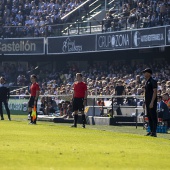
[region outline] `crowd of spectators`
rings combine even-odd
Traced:
[[[76,8],[84,2],[84,0],[21,0],[0,0],[0,36],[5,38],[9,38],[31,36],[37,37],[42,36],[50,36],[54,34],[54,30],[59,30],[60,33],[62,29],[62,23],[71,22],[73,18],[78,16],[82,11],[88,12],[88,4],[83,5],[81,8],[68,17],[61,19],[63,17],[71,11]],[[120,0],[118,4],[119,8],[115,11],[110,11],[106,16],[103,21],[104,26],[103,31],[108,31],[108,29],[115,31],[124,29],[143,28],[158,26],[166,25],[170,24],[170,0]],[[110,10],[117,2],[116,0],[115,3],[108,3],[112,6],[109,7]],[[88,2],[90,3],[94,2],[92,0]]]
[[[135,63],[132,65],[120,62],[115,63],[101,64],[96,63],[89,66],[86,70],[82,70],[75,64],[67,66],[63,70],[51,72],[45,69],[36,70],[36,74],[38,75],[38,82],[41,87],[41,94],[42,96],[39,101],[41,102],[40,113],[47,115],[55,113],[65,118],[72,118],[72,103],[71,99],[72,93],[72,85],[75,80],[75,74],[78,72],[82,72],[84,79],[88,86],[88,95],[97,95],[104,96],[97,101],[100,106],[104,106],[106,102],[110,100],[110,98],[106,98],[105,95],[117,95],[118,86],[122,86],[124,91],[124,95],[131,95],[131,97],[127,97],[122,100],[118,100],[116,97],[113,101],[115,105],[119,105],[118,104],[131,106],[142,105],[142,100],[135,99],[137,95],[143,95],[144,90],[144,86],[145,80],[141,72],[144,68],[148,67],[152,68],[153,72],[153,76],[158,82],[158,94],[161,95],[163,94],[163,97],[167,103],[168,107],[170,107],[170,100],[169,96],[170,92],[170,78],[169,73],[170,69],[168,61],[156,62],[149,64],[139,64]],[[13,64],[9,65],[5,63],[1,70],[1,75],[5,76],[10,86],[18,86],[19,89],[22,86],[30,86],[30,81],[29,77],[33,72],[27,70],[34,70],[34,67],[30,65],[27,69],[19,64],[17,66]],[[28,99],[29,91],[27,87],[23,89],[15,90],[13,94],[17,94],[16,99]],[[60,97],[56,97],[59,95],[69,95],[69,97]],[[12,77],[16,78],[14,82],[10,82]],[[11,71],[14,69],[18,68],[17,71]],[[103,110],[101,108],[101,115],[103,114]],[[54,95],[52,98],[48,95]]]
[[[5,38],[13,37],[34,36],[42,36],[49,35],[52,33],[52,29],[51,25],[62,24],[60,23],[70,22],[73,17],[72,15],[71,15],[63,20],[61,18],[71,11],[76,8],[84,2],[83,0],[0,0],[0,35],[4,37]],[[82,9],[81,7],[74,15],[76,15],[80,13]]]
[[[124,29],[143,28],[161,26],[170,24],[170,0],[121,0],[119,10],[115,12],[116,11],[111,11],[107,13],[105,18],[104,19],[104,27],[103,31],[108,31],[109,28],[114,31],[116,31]]]
[[[142,64],[134,63],[133,65],[126,63],[122,63],[121,61],[116,63],[115,62],[106,64],[97,63],[88,66],[87,70],[82,70],[75,64],[67,66],[62,70],[57,70],[53,72],[41,69],[35,71],[38,77],[38,82],[41,88],[40,94],[43,96],[54,95],[54,98],[57,99],[55,96],[60,95],[67,95],[71,97],[61,98],[64,102],[59,106],[62,111],[62,116],[70,117],[71,115],[65,111],[71,107],[71,98],[73,90],[72,89],[72,85],[75,80],[75,76],[77,72],[81,72],[83,75],[83,81],[87,82],[88,90],[88,95],[98,95],[102,96],[107,95],[118,95],[117,90],[117,86],[123,86],[124,94],[132,96],[129,98],[124,98],[119,104],[115,97],[114,104],[117,104],[133,106],[136,105],[142,105],[142,100],[136,100],[135,96],[144,94],[144,90],[145,78],[141,72],[144,68],[149,67],[153,70],[153,76],[158,82],[158,94],[160,95],[165,94],[170,95],[170,66],[167,61],[157,62],[156,61],[151,64]],[[30,81],[29,76],[34,72],[29,72],[26,70],[20,68],[18,72],[8,71],[13,70],[13,66],[4,66],[9,69],[5,69],[1,70],[1,75],[5,76],[10,86],[18,86],[20,89],[20,86],[30,86]],[[19,95],[21,99],[25,95],[29,95],[29,88],[25,88],[20,90],[15,90],[13,94]],[[49,102],[51,99],[43,106],[42,104],[42,109],[45,115],[53,110],[46,110],[48,104],[48,108],[55,109],[53,104]],[[101,100],[100,98],[98,101],[100,103],[111,100],[105,97]],[[16,79],[15,82],[10,82],[12,76]],[[29,69],[30,69],[34,66],[30,66]],[[66,104],[64,101],[67,101]]]

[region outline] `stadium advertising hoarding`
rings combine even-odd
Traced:
[[[95,51],[95,40],[96,36],[94,35],[83,35],[79,36],[75,36],[59,37],[48,37],[47,54],[57,54],[74,53],[93,52]]]
[[[85,35],[69,36],[56,37],[38,38],[14,38],[0,39],[0,54],[9,55],[44,55],[46,50],[48,54],[56,54],[79,53],[95,52],[102,51],[109,51],[131,49],[149,48],[170,45],[170,26],[166,26],[164,27],[158,27],[142,29],[132,30],[127,31],[127,30],[115,32]],[[45,42],[47,42],[47,48],[45,51]]]
[[[139,29],[135,30],[131,30],[127,31],[127,30],[115,32],[97,34],[93,35],[79,35],[75,36],[59,37],[49,37],[47,42],[47,54],[56,54],[75,53],[89,52],[108,51],[121,50],[137,48],[137,49],[144,48],[150,48],[155,47],[166,46],[166,42],[167,40],[167,45],[170,45],[170,27],[153,27],[151,28]],[[169,37],[165,35],[167,31]]]
[[[96,39],[96,51],[110,50],[123,49],[131,48],[131,31],[125,31],[121,32],[108,33],[102,34],[97,34]]]
[[[168,45],[169,47],[170,43],[170,26],[167,26],[166,29],[166,45]]]
[[[151,28],[135,30],[132,31],[132,48],[150,47],[159,46],[163,46],[167,45],[165,43],[166,39],[165,32],[165,27],[159,27],[157,28]]]
[[[32,55],[45,54],[45,43],[44,38],[10,38],[8,39],[0,39],[0,53],[6,55],[23,55]]]

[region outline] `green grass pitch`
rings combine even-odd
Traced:
[[[137,129],[134,127],[94,126],[87,125],[87,129],[82,129],[80,124],[77,128],[70,128],[70,124],[60,124],[49,122],[38,122],[38,125],[28,125],[28,121],[26,120],[26,116],[21,116],[12,116],[12,121],[5,120],[0,122],[0,170],[76,170],[108,170],[127,169],[131,170],[136,169],[142,170],[149,169],[170,169],[170,134],[158,134],[158,138],[143,136],[147,132],[140,127]]]

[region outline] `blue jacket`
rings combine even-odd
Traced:
[[[168,106],[166,104],[166,102],[165,104],[162,100],[160,103],[160,114],[162,111],[163,118],[162,116],[163,120],[170,120],[170,114]]]

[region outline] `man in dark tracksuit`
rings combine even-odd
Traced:
[[[10,97],[10,94],[8,86],[5,84],[5,79],[6,78],[2,77],[0,79],[0,108],[1,120],[4,120],[3,113],[2,103],[4,103],[5,108],[8,116],[8,120],[11,120],[10,113],[10,111],[8,107],[8,101]]]
[[[145,88],[145,104],[147,113],[148,121],[149,119],[149,124],[151,131],[145,136],[150,136],[157,137],[156,131],[157,127],[157,81],[153,79],[151,75],[152,75],[152,70],[149,68],[145,68],[147,69],[143,70],[143,73],[146,79]]]

